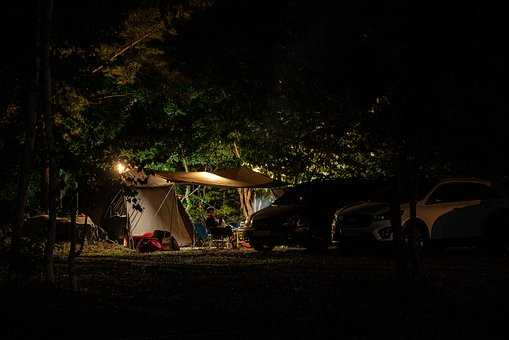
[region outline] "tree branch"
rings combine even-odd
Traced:
[[[163,27],[163,22],[158,22],[158,23],[154,25],[146,32],[139,38],[129,43],[116,52],[113,56],[108,59],[107,63],[95,68],[92,72],[92,74],[94,74],[98,72],[111,63],[120,56],[140,43],[149,37],[154,33]]]

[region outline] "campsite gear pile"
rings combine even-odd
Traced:
[[[170,233],[165,230],[156,230],[152,233],[148,232],[140,236],[134,236],[133,239],[135,248],[140,252],[144,253],[149,252],[168,250],[180,250],[178,243],[174,237]]]
[[[93,242],[101,240],[108,240],[108,235],[102,228],[95,224],[93,220],[88,216],[84,214],[79,214],[76,218],[76,225],[78,232],[78,239],[84,238],[89,242]],[[25,223],[25,230],[32,235],[46,235],[49,217],[47,214],[40,214],[28,218]],[[66,241],[70,241],[72,232],[70,218],[66,217],[56,217],[56,240],[59,242]]]
[[[252,247],[245,237],[244,236],[245,227],[243,224],[242,226],[234,230],[237,242],[237,248],[240,249],[251,249]]]
[[[144,253],[149,252],[159,251],[162,250],[162,246],[159,240],[153,238],[148,235],[146,236],[139,236],[135,237],[135,241],[136,249],[140,252]]]

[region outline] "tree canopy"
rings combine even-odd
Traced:
[[[486,14],[466,5],[458,12],[454,8],[424,9],[418,13],[401,0],[375,4],[365,1],[332,5],[323,0],[312,4],[293,1],[162,0],[158,1],[127,1],[115,5],[98,1],[73,3],[57,2],[52,37],[52,56],[54,83],[52,102],[55,111],[59,165],[63,170],[80,173],[83,180],[89,184],[112,172],[112,165],[121,158],[133,166],[170,170],[200,170],[247,164],[290,184],[323,177],[378,177],[391,173],[390,161],[401,145],[412,141],[423,168],[441,172],[452,170],[503,174],[508,164],[497,164],[507,144],[501,122],[505,108],[501,88],[505,73],[504,55],[499,43],[500,23],[495,20],[485,27],[470,24],[472,19]],[[27,75],[26,66],[33,51],[29,16],[31,3],[9,5],[9,19],[2,24],[14,27],[21,34],[8,38],[13,49],[2,55],[2,84],[0,148],[5,155],[0,174],[13,184],[23,131],[21,119]],[[2,197],[8,197],[13,187],[8,185],[2,189]]]

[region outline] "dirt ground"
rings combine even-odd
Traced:
[[[496,336],[509,320],[509,257],[489,254],[476,249],[454,249],[428,256],[425,261],[426,279],[416,282],[404,282],[395,279],[390,253],[361,250],[345,256],[332,249],[324,254],[312,254],[300,249],[279,248],[266,255],[249,250],[185,250],[152,254],[138,254],[127,251],[90,250],[78,260],[80,292],[75,294],[67,289],[64,258],[58,261],[59,289],[30,288],[19,291],[2,289],[2,338],[39,339],[69,338],[128,339],[237,339],[335,337],[362,338],[386,335],[415,338],[470,337],[474,334]]]

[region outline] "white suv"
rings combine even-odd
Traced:
[[[419,236],[423,241],[430,240],[450,240],[461,241],[485,239],[487,237],[495,238],[508,236],[506,225],[508,208],[507,201],[499,190],[490,181],[478,179],[465,178],[446,179],[438,183],[417,202],[416,209],[416,223],[419,232]],[[392,231],[389,204],[377,202],[364,202],[337,211],[332,225],[333,238],[334,242],[362,240],[376,240],[382,242],[392,241]],[[410,219],[409,203],[401,204],[401,216],[404,231]]]

